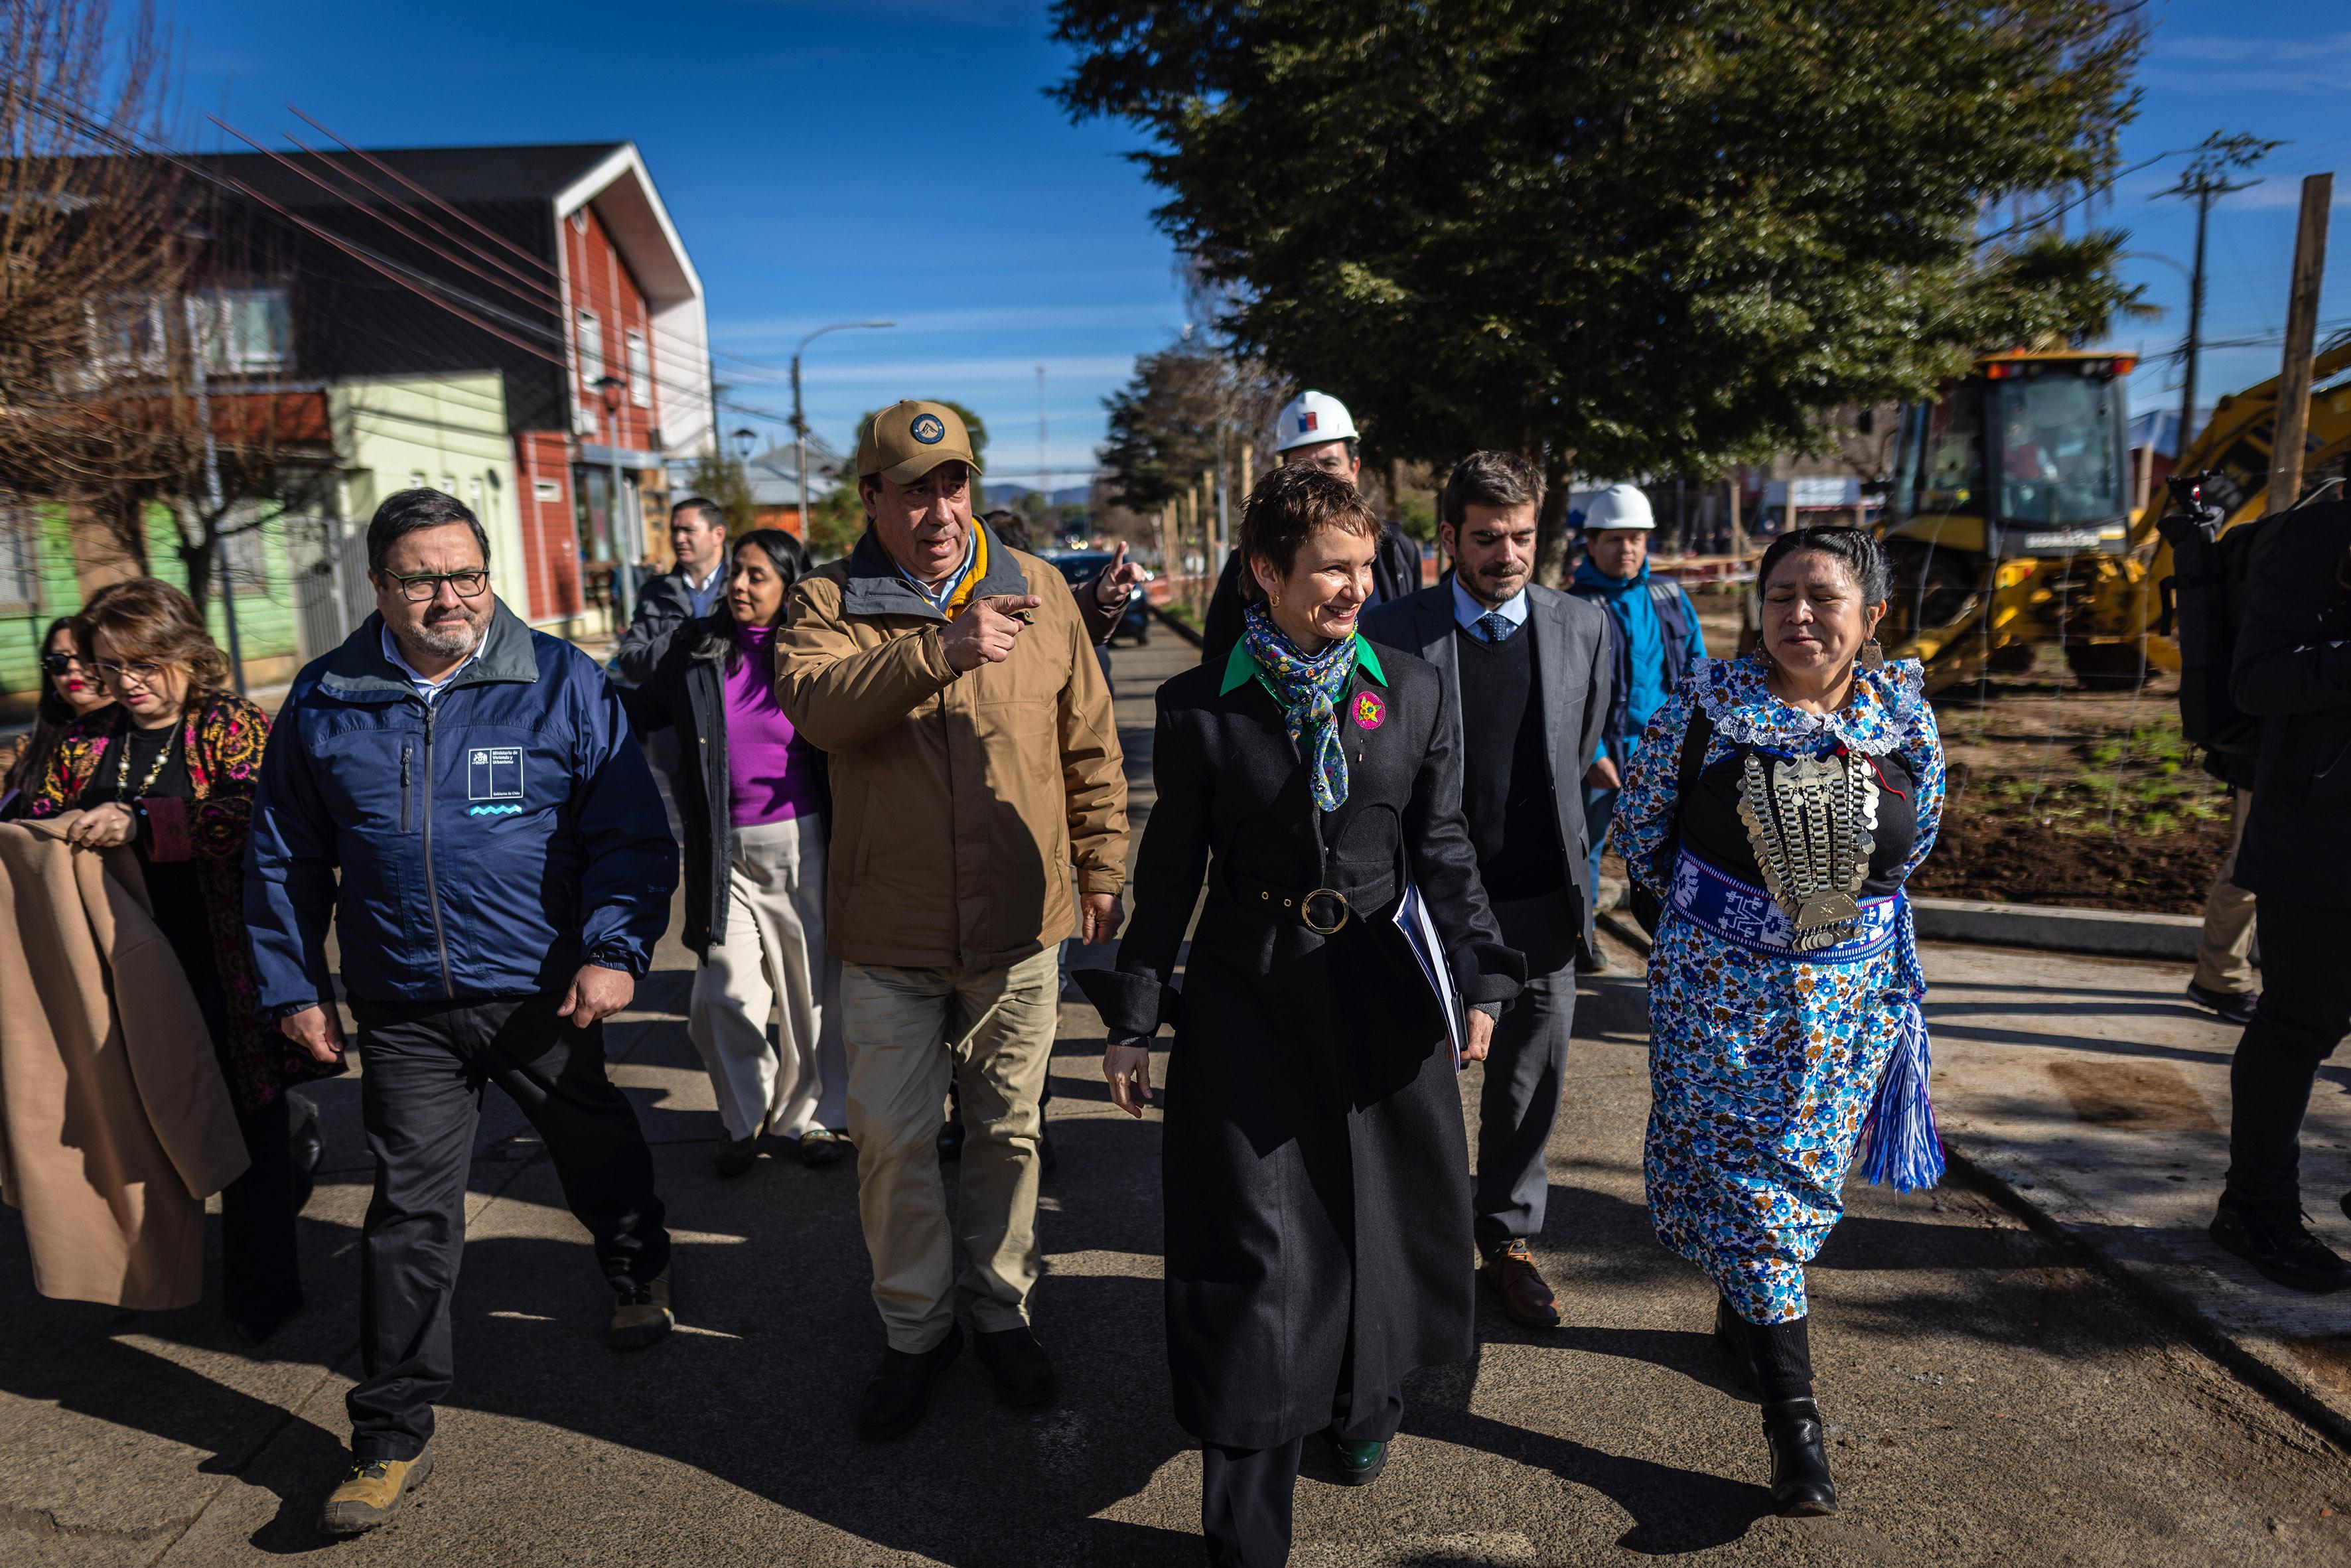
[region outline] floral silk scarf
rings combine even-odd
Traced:
[[[1288,735],[1308,761],[1313,798],[1318,808],[1326,812],[1337,810],[1349,794],[1349,772],[1337,724],[1336,705],[1346,694],[1357,658],[1354,636],[1334,641],[1314,656],[1303,655],[1272,623],[1262,604],[1251,604],[1244,615],[1243,643],[1259,666],[1259,677],[1282,710]]]

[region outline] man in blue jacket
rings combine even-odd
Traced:
[[[373,515],[366,542],[379,610],[340,648],[302,670],[273,727],[255,800],[245,900],[265,1009],[319,1061],[343,1051],[327,951],[330,918],[338,929],[342,980],[362,1038],[362,1115],[376,1173],[361,1249],[361,1379],[346,1398],[353,1430],[351,1470],[323,1510],[321,1530],[349,1535],[381,1525],[430,1471],[434,1408],[453,1383],[450,1318],[481,1086],[493,1081],[520,1105],[542,1138],[617,1298],[608,1340],[622,1350],[653,1343],[669,1332],[669,1238],[648,1150],[630,1104],[606,1075],[600,1020],[628,1005],[667,919],[678,861],[651,775],[603,673],[581,652],[528,628],[490,593],[486,536],[466,506],[434,489],[395,493]]]
[[[1648,721],[1696,659],[1707,654],[1695,608],[1677,581],[1651,578],[1646,552],[1655,519],[1647,498],[1637,486],[1619,482],[1601,491],[1585,512],[1586,559],[1579,564],[1570,587],[1571,594],[1599,603],[1611,617],[1614,665],[1611,700],[1599,753],[1590,763],[1583,780],[1584,817],[1590,834],[1589,886],[1599,888],[1600,866],[1624,772]],[[1601,967],[1596,955],[1588,949],[1581,967],[1591,972]]]

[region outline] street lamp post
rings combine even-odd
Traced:
[[[804,538],[810,526],[807,450],[809,428],[803,411],[801,363],[803,353],[810,342],[827,333],[843,329],[893,328],[895,323],[885,319],[829,324],[806,335],[796,348],[789,365],[793,403],[790,423],[796,434],[798,503]]]
[[[620,458],[619,401],[627,382],[609,374],[600,377],[593,385],[602,395],[607,413],[611,488],[608,514],[612,526],[613,544],[617,556],[613,580],[619,623],[615,632],[624,631],[632,622],[635,600],[635,528],[632,519],[624,523],[622,509],[622,472]]]

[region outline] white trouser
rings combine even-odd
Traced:
[[[795,1139],[812,1128],[845,1129],[847,1076],[838,1002],[840,965],[825,953],[826,836],[821,817],[808,813],[792,821],[734,829],[726,931],[696,974],[689,1009],[689,1033],[711,1077],[722,1122],[729,1139],[741,1140],[765,1129]],[[771,1008],[780,1008],[779,1047],[768,1041],[768,1020]]]

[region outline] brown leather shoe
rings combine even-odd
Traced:
[[[1520,1325],[1538,1329],[1556,1329],[1561,1321],[1553,1293],[1542,1278],[1524,1240],[1515,1239],[1489,1255],[1479,1272],[1481,1281],[1499,1296],[1506,1315]]]

